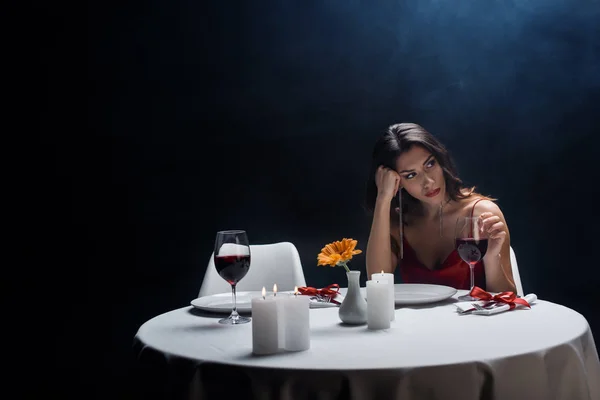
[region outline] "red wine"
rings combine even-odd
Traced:
[[[238,255],[216,256],[214,258],[215,267],[220,276],[232,285],[237,284],[248,272],[250,264],[250,255]]]
[[[476,240],[472,238],[461,238],[456,240],[456,247],[459,254],[462,259],[466,262],[473,265],[482,259],[485,255],[487,250],[488,244],[488,239],[480,239]]]

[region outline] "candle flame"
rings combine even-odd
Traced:
[[[294,295],[298,295],[299,291],[298,293],[298,288],[299,287],[295,286],[294,291]]]
[[[274,284],[273,289],[274,296],[276,296],[277,292],[277,286],[278,285]]]
[[[266,290],[264,286],[263,285],[262,292],[262,296],[264,300],[266,295]]]
[[[381,274],[384,274],[384,270],[383,271],[382,269]]]

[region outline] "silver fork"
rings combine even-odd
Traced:
[[[312,297],[311,298],[311,299],[315,299],[319,302],[323,302],[328,303],[330,302],[330,297],[326,296],[318,295],[318,294]]]
[[[502,303],[497,302],[497,303],[494,302],[483,305],[481,305],[476,303],[472,303],[472,305],[476,310],[480,310],[492,309],[502,304]]]

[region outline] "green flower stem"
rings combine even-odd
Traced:
[[[344,267],[347,272],[350,272],[349,268],[347,266],[347,262],[339,262],[338,265],[340,265]]]

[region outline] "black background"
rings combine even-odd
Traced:
[[[72,20],[58,8],[37,9],[43,31],[32,40],[41,48],[29,83],[41,94],[29,100],[41,118],[24,121],[40,133],[38,142],[22,160],[23,230],[26,256],[33,256],[34,268],[21,270],[25,279],[33,273],[51,304],[26,319],[56,339],[53,345],[32,343],[33,350],[47,349],[58,377],[48,388],[63,389],[83,383],[100,398],[131,397],[132,339],[140,325],[158,314],[184,306],[197,296],[217,229],[246,228],[252,243],[291,241],[298,247],[309,286],[322,286],[344,280],[343,270],[316,266],[316,256],[323,245],[346,236],[358,239],[358,248],[365,249],[371,221],[361,207],[372,145],[383,129],[395,122],[417,122],[440,138],[452,152],[464,181],[497,198],[508,222],[525,291],[582,312],[598,337],[600,319],[594,301],[600,280],[597,264],[597,155],[600,114],[600,2],[574,3],[566,0],[490,1],[306,1],[214,2],[178,1],[88,5],[87,25],[82,30],[70,29]],[[364,254],[353,259],[351,268],[364,270]]]

